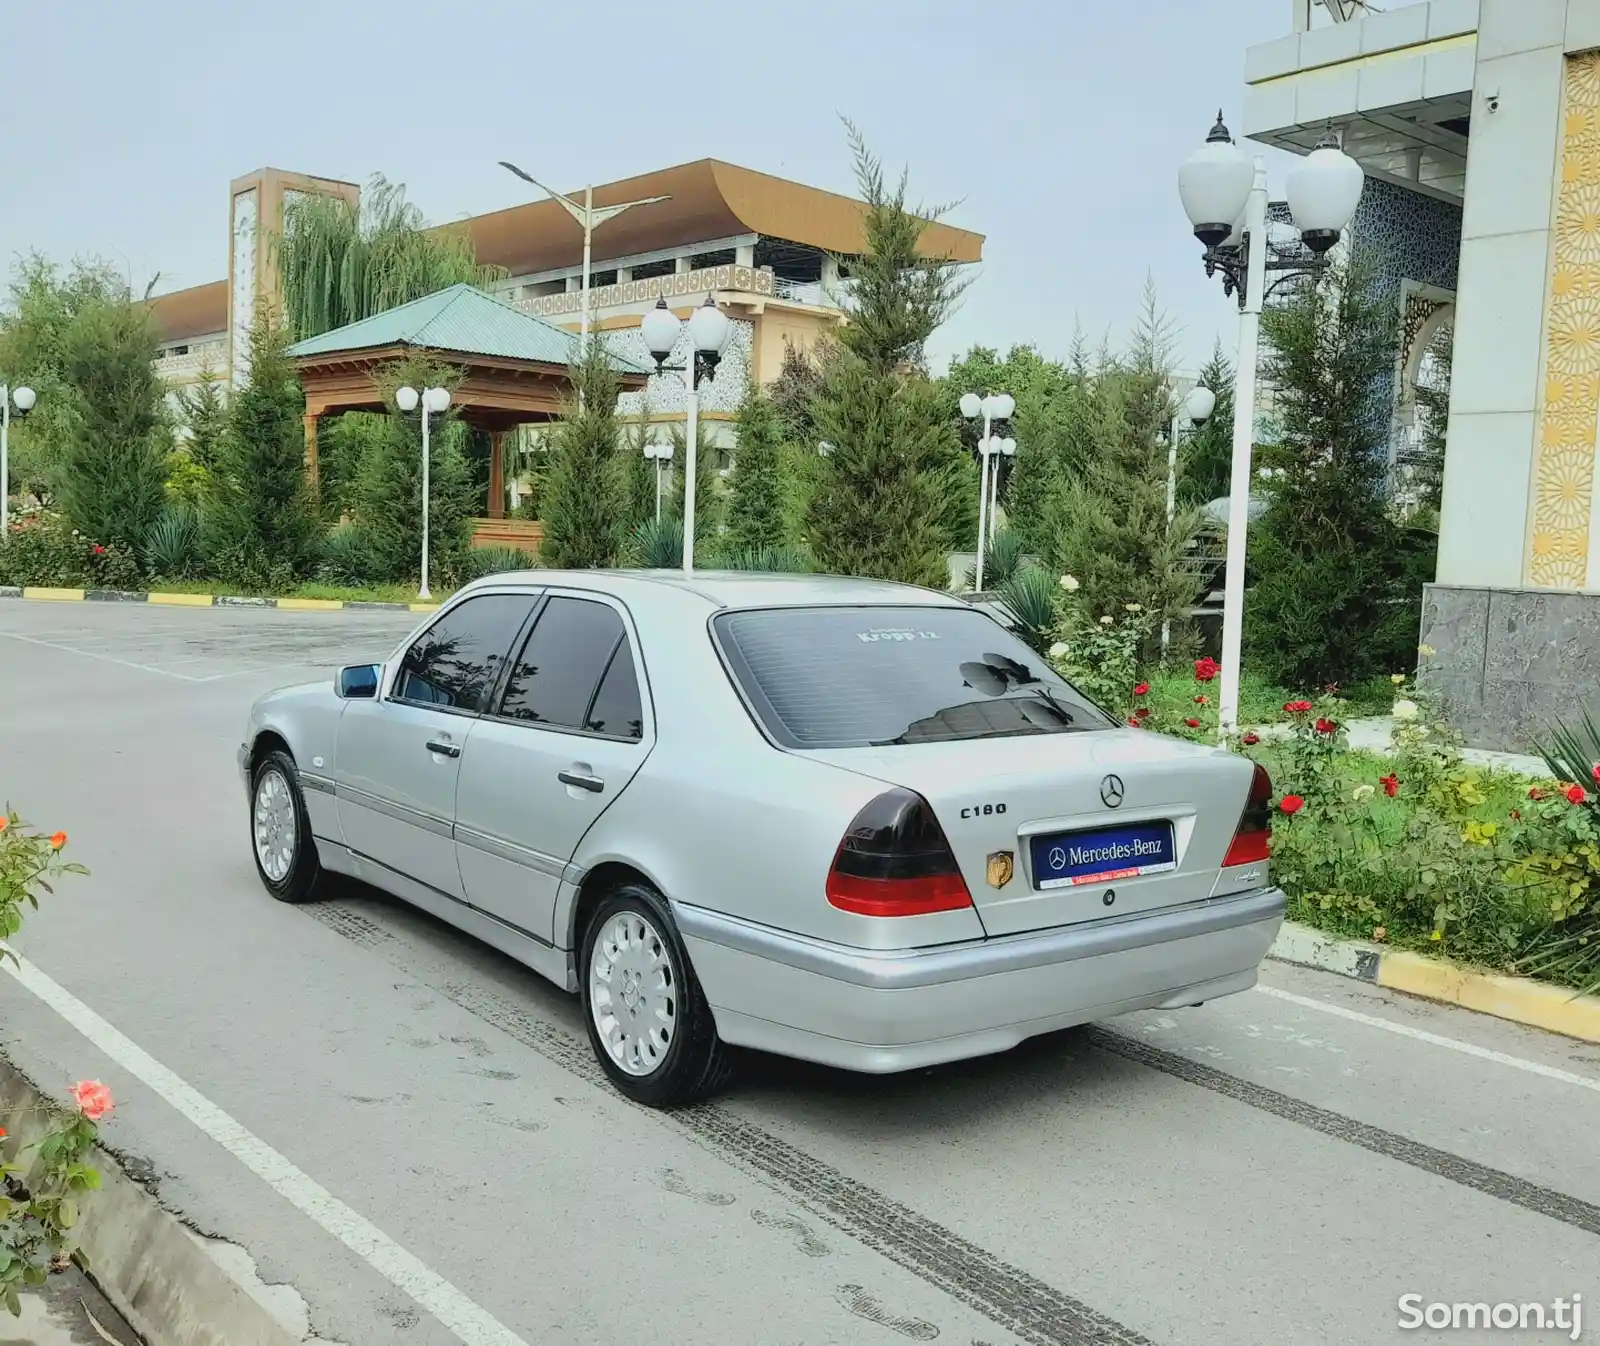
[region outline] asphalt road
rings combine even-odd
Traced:
[[[1182,1346],[1568,1339],[1569,1333],[1402,1331],[1397,1302],[1547,1302],[1579,1292],[1600,1322],[1600,1049],[1282,965],[1267,964],[1260,989],[1191,1012],[1142,1015],[1035,1041],[1005,1056],[882,1080],[756,1057],[725,1099],[668,1117],[634,1108],[600,1082],[573,1002],[530,973],[439,923],[367,889],[303,910],[271,902],[254,877],[234,753],[250,700],[264,689],[387,652],[417,619],[410,614],[190,610],[0,602],[0,794],[38,825],[65,829],[93,876],[66,884],[19,940],[34,965],[454,1291],[462,1304],[529,1345],[576,1343],[1140,1343]],[[99,1075],[121,1099],[107,1136],[197,1230],[245,1248],[265,1282],[295,1287],[318,1337],[351,1344],[496,1340],[441,1319],[125,1069],[10,976],[0,975],[0,1048],[47,1087]]]

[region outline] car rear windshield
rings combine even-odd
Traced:
[[[1112,727],[1113,721],[1057,675],[1043,658],[981,611],[951,607],[846,607],[841,606],[730,611],[717,615],[713,626],[734,678],[769,734],[783,746],[794,748],[841,748],[1057,733]]]

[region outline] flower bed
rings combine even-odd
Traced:
[[[1557,782],[1465,762],[1457,737],[1406,675],[1394,674],[1388,684],[1394,728],[1388,754],[1350,749],[1346,724],[1352,714],[1375,710],[1376,688],[1363,687],[1357,702],[1333,685],[1314,696],[1291,696],[1230,745],[1265,766],[1274,781],[1273,877],[1290,898],[1289,918],[1340,936],[1393,944],[1491,970],[1541,978],[1588,991],[1600,988],[1600,735],[1592,724],[1581,734],[1562,733],[1548,755]],[[1062,620],[1048,654],[1059,670],[1103,706],[1134,727],[1217,743],[1216,661],[1199,659],[1183,674],[1147,677],[1139,655],[1150,648],[1151,626],[1135,603],[1116,614],[1085,615],[1074,602],[1076,590],[1063,579]]]
[[[44,1134],[33,1145],[7,1155],[7,1132],[0,1127],[0,1302],[12,1315],[21,1315],[20,1290],[43,1284],[52,1271],[62,1269],[71,1261],[87,1269],[86,1259],[73,1237],[83,1195],[100,1187],[100,1174],[85,1162],[98,1137],[97,1123],[109,1115],[114,1105],[110,1089],[97,1080],[84,1080],[71,1087],[72,1110],[52,1108]],[[52,893],[54,878],[87,872],[60,859],[68,838],[63,831],[46,836],[25,826],[13,812],[0,813],[0,959],[13,956],[3,942],[20,930],[24,907],[37,910],[39,893]]]

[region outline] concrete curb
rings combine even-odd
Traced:
[[[107,602],[188,607],[251,607],[301,611],[334,611],[345,610],[433,612],[440,604],[416,602],[408,603],[366,600],[331,600],[287,597],[283,598],[160,592],[136,592],[36,586],[0,586],[0,597],[48,602]]]
[[[300,1346],[305,1339],[278,1321],[248,1287],[234,1278],[192,1233],[148,1191],[126,1175],[112,1155],[98,1146],[89,1161],[101,1174],[102,1188],[84,1198],[77,1233],[90,1262],[90,1276],[113,1305],[150,1346]],[[44,1132],[46,1107],[54,1106],[11,1064],[0,1058],[0,1121],[11,1134],[0,1146],[9,1158]]]
[[[1443,961],[1367,943],[1340,940],[1309,927],[1285,922],[1268,955],[1275,960],[1314,968],[1365,981],[1425,999],[1458,1006],[1589,1042],[1600,1043],[1600,999],[1529,979],[1474,972]]]

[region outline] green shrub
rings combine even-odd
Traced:
[[[792,545],[779,544],[773,545],[728,549],[718,554],[713,564],[720,568],[735,571],[777,573],[812,573],[815,568],[809,556],[801,549]]]
[[[199,570],[202,557],[202,538],[200,518],[190,505],[176,504],[171,506],[156,520],[145,536],[143,552],[146,569],[151,575],[178,578],[193,577]]]
[[[131,549],[121,542],[99,543],[70,527],[65,519],[56,515],[41,515],[14,524],[0,546],[0,584],[10,585],[136,591],[143,587],[139,563]]]
[[[1047,571],[1037,566],[1023,565],[996,587],[1000,601],[1014,622],[1017,634],[1040,654],[1045,653],[1054,641],[1058,619],[1057,612],[1058,581]]]
[[[534,558],[517,548],[506,546],[489,546],[471,549],[467,554],[463,574],[463,579],[470,580],[493,574],[527,570],[535,565]]]
[[[360,587],[382,577],[372,552],[360,530],[352,524],[338,524],[328,531],[322,542],[317,572],[319,580],[328,584]]]
[[[1020,531],[1007,527],[996,530],[987,540],[984,563],[984,577],[986,590],[998,590],[1017,573],[1024,563],[1024,538]],[[967,567],[965,581],[969,590],[976,587],[976,566]]]
[[[167,456],[165,488],[168,506],[181,505],[196,513],[204,507],[210,496],[213,484],[212,473],[186,449],[176,449]]]
[[[681,567],[683,558],[684,528],[682,519],[668,516],[658,520],[649,520],[635,528],[629,539],[625,551],[629,564],[649,569],[675,569]]]
[[[299,581],[295,567],[287,561],[272,557],[258,547],[246,542],[235,542],[212,551],[208,558],[208,570],[221,584],[240,594],[278,596],[291,594]]]

